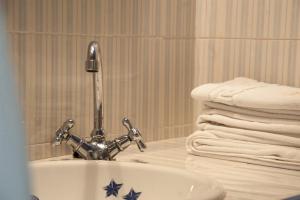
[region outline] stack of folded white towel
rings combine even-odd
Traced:
[[[191,94],[194,99],[201,102],[204,108],[198,117],[197,122],[197,131],[188,137],[186,143],[187,151],[195,155],[212,157],[217,158],[276,167],[296,170],[300,170],[300,88],[295,88],[291,87],[265,83],[246,78],[238,78],[223,83],[213,84],[205,84],[194,89]]]

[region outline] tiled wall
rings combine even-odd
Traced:
[[[12,43],[12,57],[15,63],[21,98],[25,111],[25,121],[28,137],[30,157],[36,159],[67,153],[65,148],[52,148],[50,142],[56,128],[66,119],[70,117],[77,121],[74,132],[87,137],[92,127],[92,99],[91,76],[85,72],[84,65],[87,43],[92,40],[98,40],[101,45],[103,57],[105,97],[105,127],[108,135],[114,137],[125,131],[120,122],[123,116],[128,116],[141,130],[147,141],[187,135],[192,131],[193,123],[192,113],[197,114],[197,106],[190,100],[189,93],[192,88],[202,83],[222,81],[239,76],[245,76],[268,82],[300,86],[300,0],[7,0],[8,30]]]
[[[238,76],[243,76],[266,82],[283,84],[300,87],[300,0],[197,0],[196,8],[195,27],[195,67],[194,86],[209,82],[218,82],[228,80]],[[194,116],[196,117],[199,113],[198,103],[194,103]]]
[[[196,12],[195,43],[195,85],[207,82],[211,82],[227,80],[237,76],[244,76],[267,82],[277,83],[291,85],[300,87],[300,0],[197,0]]]
[[[60,155],[68,152],[65,147],[52,148],[51,141],[56,129],[68,118],[75,118],[76,124],[73,132],[87,137],[92,129],[92,121],[93,113],[91,75],[85,72],[84,62],[89,41],[96,40],[100,42],[103,58],[104,84],[104,126],[109,137],[115,137],[127,131],[121,124],[122,117],[127,116],[138,127],[147,141],[156,140],[187,135],[192,131],[192,104],[189,93],[193,86],[194,62],[194,31],[195,1],[187,0],[16,0],[6,0],[8,34],[11,40],[13,61],[16,67],[16,75],[20,89],[20,95],[24,108],[26,130],[28,134],[28,146],[31,159],[36,159]]]

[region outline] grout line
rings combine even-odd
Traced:
[[[7,31],[7,33],[14,34],[26,34],[55,36],[68,36],[89,37],[96,37],[111,38],[115,37],[120,38],[144,38],[163,39],[167,39],[171,40],[176,39],[186,39],[190,40],[195,39],[207,39],[226,40],[288,40],[286,41],[295,40],[300,40],[300,38],[264,38],[244,37],[205,37],[177,36],[165,36],[145,35],[138,35],[118,34],[107,35],[99,34],[89,34],[69,33],[60,33],[40,32],[20,31]]]
[[[48,144],[52,145],[52,143],[50,142],[45,142],[41,143],[29,144],[25,145],[28,147],[39,145],[44,145]],[[54,147],[55,147],[55,146],[54,145]]]
[[[190,124],[177,125],[171,126],[167,126],[157,127],[160,128],[180,128],[192,126],[195,124],[192,123]]]

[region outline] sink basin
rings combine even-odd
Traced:
[[[225,193],[221,185],[206,176],[187,172],[183,170],[176,169],[145,164],[107,161],[67,160],[65,161],[40,161],[31,163],[30,167],[32,178],[32,194],[40,200],[111,200],[115,199],[122,200],[179,200],[224,199]]]

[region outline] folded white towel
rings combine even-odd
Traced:
[[[300,115],[300,88],[291,87],[274,84],[269,84],[246,78],[236,78],[236,79],[222,83],[210,84],[206,84],[198,87],[193,90],[191,95],[195,99],[203,101],[208,101],[246,108],[261,109],[268,109],[297,111],[297,115]]]
[[[223,126],[215,125],[207,123],[201,123],[203,124],[198,124],[198,126],[199,130],[211,132],[219,138],[238,140],[244,141],[253,142],[264,144],[270,144],[274,145],[287,146],[300,148],[300,138],[297,138],[279,134],[275,134],[267,132],[257,131],[235,128]]]
[[[197,124],[205,123],[209,123],[223,125],[230,127],[238,128],[243,129],[259,131],[274,133],[300,138],[300,125],[290,124],[265,123],[253,121],[249,121],[238,119],[233,118],[218,114],[203,114],[199,116],[197,120]]]
[[[196,155],[213,157],[221,159],[225,159],[243,162],[263,165],[288,169],[300,170],[300,150],[297,148],[288,147],[276,145],[265,144],[229,139],[220,138],[216,135],[209,131],[197,131],[191,135],[187,138],[186,145],[187,151],[192,154]]]
[[[202,115],[220,115],[235,119],[237,119],[250,122],[258,122],[268,124],[274,124],[293,125],[298,125],[300,128],[300,121],[296,120],[286,119],[270,118],[266,117],[254,116],[247,114],[241,114],[230,111],[223,110],[217,109],[205,109],[202,111]]]
[[[277,119],[287,119],[299,121],[298,123],[300,124],[300,115],[297,115],[298,111],[296,112],[288,110],[280,110],[272,109],[274,110],[260,109],[259,110],[253,109],[243,108],[241,107],[231,106],[224,104],[212,102],[203,102],[206,108],[214,108],[219,110],[223,110],[233,112],[239,114],[244,114],[254,116],[270,118]]]

